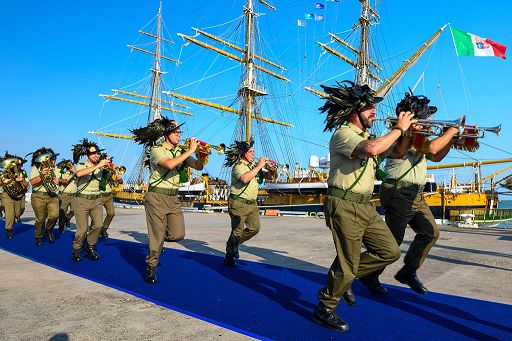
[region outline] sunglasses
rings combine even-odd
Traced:
[[[184,133],[180,130],[172,132],[173,133],[178,135],[182,135],[180,134]]]

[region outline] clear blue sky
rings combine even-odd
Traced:
[[[97,94],[111,94],[110,89],[124,87],[142,79],[151,65],[150,58],[129,50],[125,45],[147,42],[137,34],[156,14],[160,1],[111,0],[41,1],[0,1],[0,31],[2,35],[2,47],[0,51],[0,106],[2,114],[2,130],[0,134],[0,150],[24,155],[42,146],[50,147],[69,159],[71,146],[85,136],[105,145],[119,161],[129,166],[138,155],[137,148],[123,141],[110,142],[87,134],[90,130],[104,129],[128,135],[128,128],[144,125],[145,115],[120,103],[104,102]],[[296,127],[288,132],[294,137],[295,155],[304,167],[310,154],[325,155],[329,133],[323,133],[323,118],[317,110],[323,101],[301,89],[320,83],[330,85],[336,80],[353,79],[353,72],[328,80],[349,68],[335,58],[320,54],[316,41],[329,42],[328,32],[342,32],[350,29],[359,12],[360,2],[355,0],[342,0],[338,2],[283,0],[273,2],[278,11],[270,13],[260,5],[262,42],[267,57],[280,63],[287,69],[285,75],[292,80],[282,92],[292,110],[290,120]],[[501,137],[490,136],[481,141],[493,147],[482,146],[479,152],[471,155],[480,160],[511,157],[512,133],[509,102],[512,74],[510,60],[504,61],[495,57],[456,57],[448,30],[397,88],[399,97],[425,71],[425,80],[415,92],[426,94],[439,109],[436,119],[453,119],[462,114],[468,115],[468,123],[483,126],[503,125]],[[436,30],[446,23],[464,31],[488,38],[512,48],[512,4],[508,1],[495,1],[476,6],[470,2],[463,6],[461,1],[383,1],[379,5],[380,20],[377,46],[390,73]],[[217,26],[239,17],[244,0],[177,1],[164,0],[163,13],[167,31],[176,44],[167,48],[166,54],[183,62],[178,69],[174,65],[167,66],[166,85],[185,94],[208,97],[226,105],[233,104],[241,72],[231,60],[210,68],[212,60],[202,56],[204,50],[191,44],[186,46],[176,33],[194,34],[190,27],[204,28],[217,34],[227,32],[224,38],[234,38],[232,24]],[[194,118],[176,117],[187,122],[185,129],[187,136],[195,135],[213,144],[230,141],[235,124],[232,114],[221,114],[199,107],[193,107]],[[297,19],[303,19],[305,13],[322,14],[325,21],[308,21],[306,27],[297,28]],[[223,80],[211,77],[206,90],[193,82],[213,74],[224,69]],[[213,155],[207,169],[216,175],[223,159]],[[452,151],[444,162],[456,162],[467,159],[466,155]],[[315,10],[315,2],[325,3],[327,9]],[[459,62],[468,88],[465,96]],[[266,107],[262,107],[264,116],[273,116],[265,111]],[[286,110],[278,116],[285,119]],[[508,57],[512,60],[512,51],[508,51]]]

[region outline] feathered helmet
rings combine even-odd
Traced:
[[[73,146],[72,150],[73,156],[73,161],[74,163],[78,163],[80,159],[81,156],[88,155],[103,151],[105,149],[99,149],[98,145],[95,143],[85,138],[83,138],[78,144],[74,145]]]
[[[405,93],[405,97],[397,104],[396,111],[396,115],[403,111],[404,112],[409,111],[414,114],[414,118],[421,119],[426,119],[432,115],[437,112],[437,107],[428,105],[430,101],[426,96],[421,95],[417,96],[413,95],[412,89],[409,89],[409,92]]]
[[[0,157],[0,168],[3,168],[12,162],[17,162],[23,165],[27,160],[24,159],[18,156],[13,154],[9,154],[8,151],[6,151],[4,156],[2,157]]]
[[[185,123],[179,124],[176,120],[171,120],[165,117],[157,119],[150,123],[145,127],[140,128],[131,130],[131,131],[135,136],[135,141],[139,143],[144,145],[151,146],[155,144],[161,137],[166,135],[176,130]]]
[[[249,142],[243,141],[236,141],[227,148],[225,153],[226,159],[224,165],[226,167],[231,167],[235,165],[254,145],[254,138],[252,135]]]
[[[318,109],[323,113],[327,111],[327,116],[325,120],[326,124],[324,131],[330,131],[340,126],[346,122],[353,111],[360,112],[367,108],[374,107],[376,103],[382,102],[383,98],[375,96],[375,92],[367,85],[358,85],[350,81],[346,80],[341,82],[337,82],[338,87],[333,87],[321,86],[328,95],[326,103]],[[350,85],[345,85],[342,83],[347,83]]]
[[[37,159],[41,156],[45,154],[51,154],[51,158],[54,159],[56,159],[59,154],[54,152],[51,148],[42,147],[32,153],[31,152],[32,156],[31,165],[33,166],[37,164]],[[29,153],[27,156],[30,155]]]

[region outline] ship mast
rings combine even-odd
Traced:
[[[160,60],[161,52],[160,54],[161,44],[161,2],[160,5],[157,17],[157,32],[156,37],[155,56],[154,67],[151,71],[153,72],[152,89],[151,94],[150,107],[148,115],[148,123],[150,123],[157,119],[161,118],[161,81],[160,77],[162,73],[160,70]]]
[[[369,15],[369,9],[368,0],[361,0],[362,5],[361,14],[359,20],[359,24],[361,28],[360,48],[357,54],[357,59],[356,74],[355,83],[361,85],[368,84],[369,78],[369,61],[368,55],[369,47],[369,26],[371,25]]]
[[[288,123],[261,116],[256,101],[256,97],[268,95],[262,86],[257,84],[256,77],[256,70],[257,70],[282,81],[288,81],[290,80],[262,65],[261,64],[268,65],[280,71],[285,71],[283,67],[261,56],[255,54],[255,19],[257,15],[254,11],[254,0],[247,0],[246,5],[243,10],[245,25],[245,39],[243,47],[237,46],[221,38],[197,28],[193,28],[196,32],[196,36],[203,36],[213,41],[223,47],[223,48],[204,42],[194,37],[179,33],[177,34],[185,40],[237,62],[241,65],[242,80],[238,90],[238,95],[240,99],[240,104],[238,109],[236,109],[208,101],[203,99],[168,91],[163,91],[163,93],[174,97],[219,110],[233,113],[239,116],[242,121],[243,119],[245,140],[249,142],[251,135],[251,125],[253,119],[259,121],[289,127],[293,126]],[[263,0],[257,0],[271,10],[275,10],[274,7]],[[226,50],[235,50],[234,53]],[[257,60],[259,64],[255,64]]]

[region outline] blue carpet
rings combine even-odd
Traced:
[[[7,251],[66,272],[112,287],[168,308],[259,339],[296,340],[354,339],[391,340],[452,340],[467,339],[490,340],[512,340],[512,305],[502,304],[436,293],[420,296],[405,288],[388,285],[390,295],[384,299],[372,296],[356,281],[353,286],[358,299],[356,307],[348,307],[341,302],[337,312],[351,325],[348,333],[338,333],[317,325],[310,319],[317,302],[316,291],[325,284],[325,274],[299,270],[240,260],[238,268],[229,268],[224,265],[221,257],[200,253],[167,249],[161,257],[161,264],[158,268],[158,285],[148,285],[143,280],[143,274],[146,245],[133,242],[112,239],[96,244],[101,258],[99,262],[93,262],[84,257],[80,263],[71,262],[71,255],[73,232],[55,233],[58,238],[53,246],[46,243],[41,247],[34,246],[34,228],[29,225],[15,225],[15,238],[7,241],[4,236],[4,223],[0,221],[0,248]],[[195,241],[206,248],[207,243]]]

